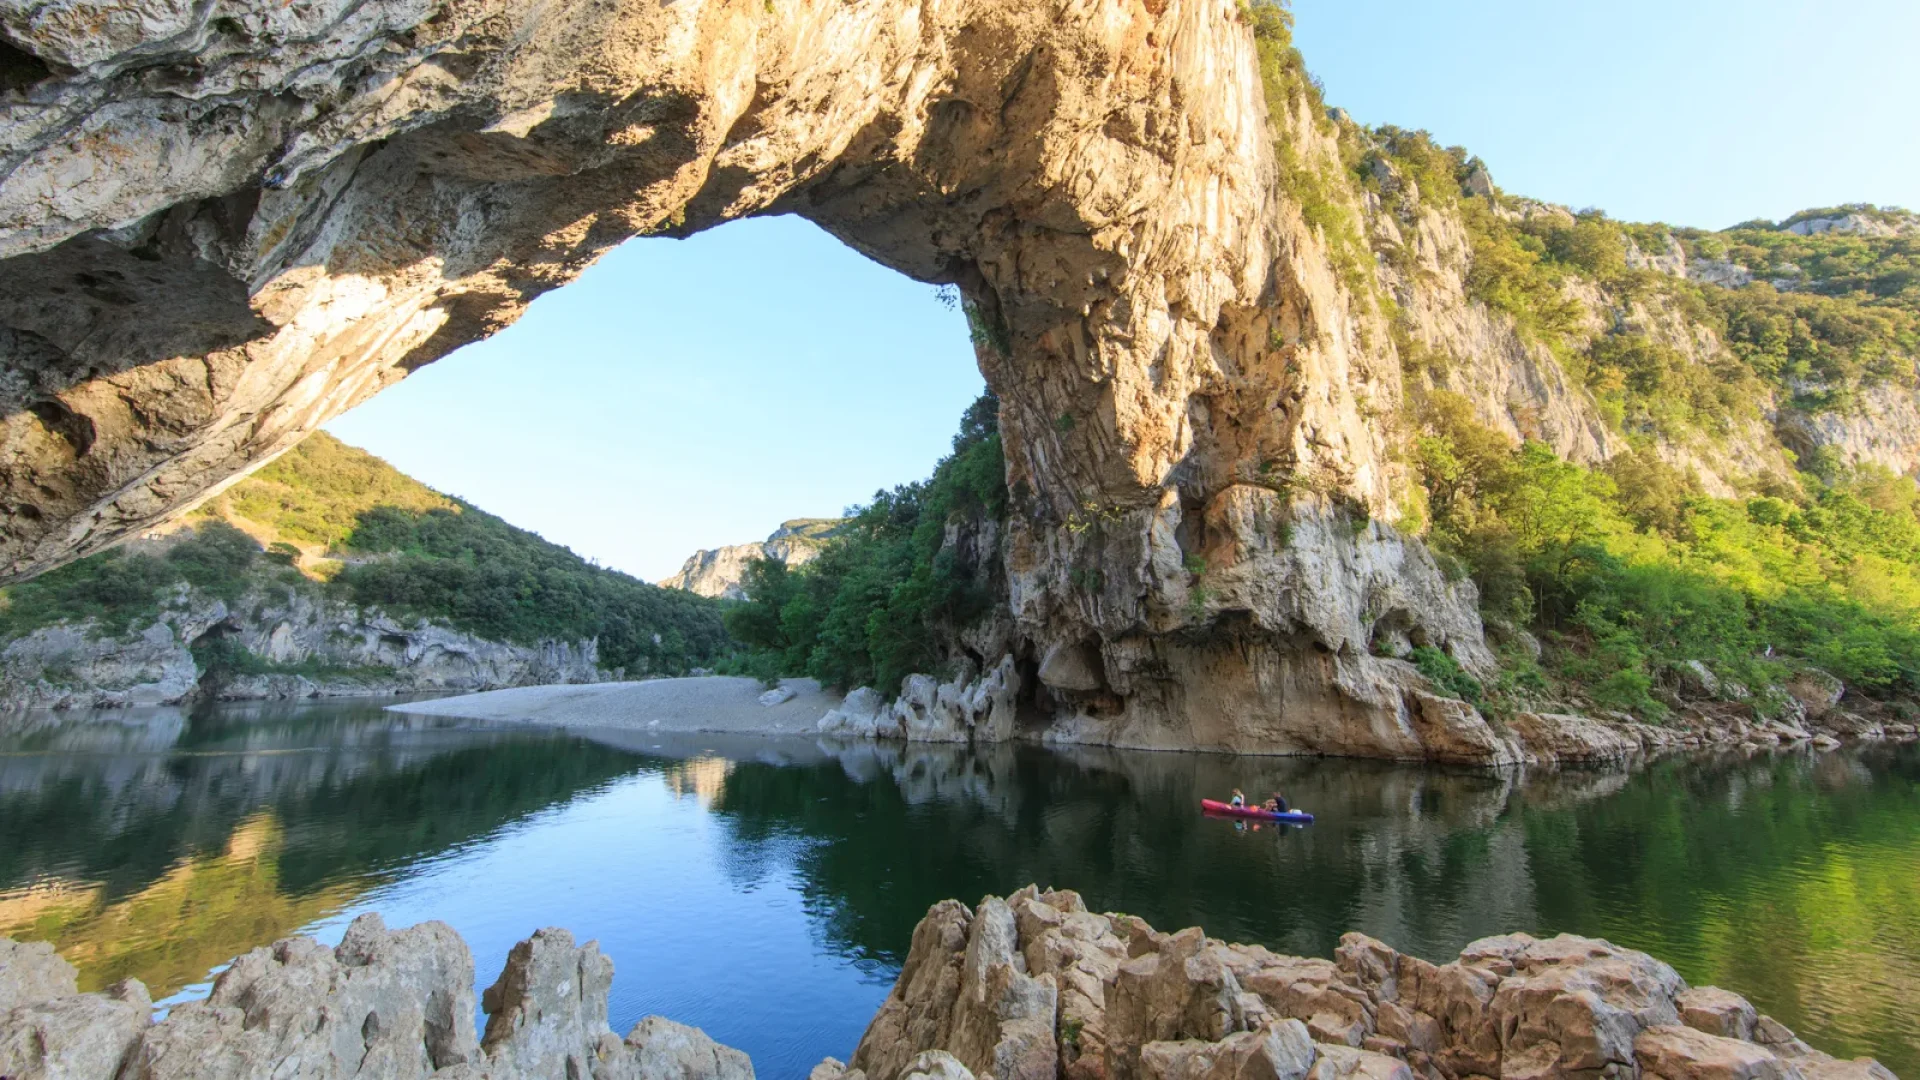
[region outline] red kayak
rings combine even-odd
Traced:
[[[1314,815],[1303,811],[1293,810],[1277,813],[1251,806],[1235,807],[1227,803],[1204,799],[1200,801],[1203,813],[1214,816],[1309,825],[1315,821]]]

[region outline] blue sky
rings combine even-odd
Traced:
[[[512,329],[430,366],[328,427],[422,480],[607,564],[654,580],[673,572],[694,549],[761,538],[788,517],[833,515],[882,487],[923,477],[946,449],[960,412],[982,389],[961,317],[939,305],[932,290],[873,264],[802,220],[741,221],[688,240],[632,240],[566,288],[542,297]],[[1716,228],[1756,217],[1779,219],[1808,206],[1864,201],[1920,207],[1920,4],[1912,0],[1794,3],[1783,0],[1618,0],[1605,4],[1550,4],[1532,0],[1297,0],[1297,40],[1330,100],[1364,123],[1422,127],[1483,157],[1503,189],[1628,218]]]

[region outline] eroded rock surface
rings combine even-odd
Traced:
[[[783,523],[766,541],[698,551],[687,559],[679,573],[658,583],[661,587],[679,589],[707,597],[741,600],[747,597],[744,585],[749,566],[756,561],[773,560],[792,568],[803,566],[817,556],[841,523],[834,520],[799,519]]]
[[[1091,913],[1077,893],[1026,888],[1005,899],[938,903],[918,925],[896,984],[847,1063],[827,1058],[809,1080],[1465,1080],[1476,1077],[1684,1080],[1895,1080],[1873,1060],[1841,1061],[1812,1048],[1729,990],[1689,987],[1667,964],[1588,937],[1505,935],[1472,942],[1455,962],[1435,966],[1359,934],[1346,934],[1331,961],[1212,941],[1196,928],[1163,934],[1135,916]],[[747,1056],[674,1021],[649,1016],[621,1040],[606,1025],[612,962],[563,930],[545,929],[514,947],[500,977],[482,996],[489,1021],[475,1039],[472,956],[452,929],[435,922],[393,932],[372,914],[355,920],[336,949],[294,937],[236,958],[205,1001],[182,1004],[154,1025],[145,988],[128,980],[101,994],[74,994],[74,972],[44,947],[0,941],[0,1076],[73,1080],[277,1076],[468,1080],[754,1080]]]
[[[0,645],[0,711],[171,705],[209,697],[227,701],[282,700],[433,691],[480,691],[512,686],[601,682],[615,677],[599,665],[597,641],[547,642],[534,646],[494,641],[422,619],[401,621],[379,611],[321,599],[294,589],[253,590],[232,601],[181,589],[151,624],[123,633],[93,621],[45,627]],[[309,671],[239,675],[217,682],[205,679],[193,647],[222,637],[266,662]]]
[[[74,993],[74,971],[43,945],[0,942],[0,1075],[14,1080],[250,1080],[261,1077],[475,1080],[754,1080],[747,1055],[715,1043],[700,1031],[655,1016],[644,1019],[623,1041],[607,1028],[607,998],[613,967],[591,942],[577,947],[566,930],[545,929],[515,947],[500,978],[484,995],[489,1018],[484,1038],[476,1039],[473,960],[453,929],[435,921],[393,932],[371,913],[354,920],[337,949],[296,937],[244,954],[219,976],[208,999],[177,1005],[159,1024],[150,1021],[151,1003],[142,984],[130,979],[101,994]]]
[[[1077,894],[1027,888],[1004,900],[988,896],[975,910],[950,900],[934,907],[918,927],[900,978],[848,1064],[825,1061],[812,1080],[895,1080],[926,1073],[930,1054],[942,1053],[942,1077],[1062,1077],[1068,1080],[1402,1080],[1481,1077],[1739,1078],[1757,1080],[1834,1076],[1890,1078],[1893,1074],[1871,1060],[1840,1061],[1811,1048],[1735,994],[1715,988],[1690,989],[1670,967],[1642,953],[1571,935],[1542,940],[1519,933],[1473,942],[1455,962],[1435,966],[1359,934],[1346,934],[1333,960],[1299,958],[1210,940],[1197,929],[1162,934],[1134,916],[1092,914]],[[1053,1027],[1033,1023],[1035,1002],[1056,1002]]]
[[[981,683],[956,704],[920,694],[917,724],[943,732],[1009,723],[990,682],[1008,656],[1031,694],[1027,665],[1064,648],[1088,661],[1044,703],[1083,742],[1297,749],[1399,756],[1420,745],[1396,671],[1371,653],[1410,640],[1447,649],[1472,670],[1488,665],[1470,585],[1449,583],[1420,546],[1393,531],[1407,474],[1374,416],[1400,397],[1400,367],[1376,302],[1340,282],[1320,233],[1280,191],[1273,146],[1338,170],[1338,148],[1303,98],[1270,116],[1247,13],[1234,0],[771,4],[375,0],[266,11],[240,3],[129,5],[116,0],[51,0],[5,18],[23,73],[0,120],[0,417],[0,580],[33,572],[169,516],[415,368],[502,327],[620,241],[639,233],[687,234],[745,214],[798,212],[890,267],[961,289],[1000,416],[1016,507],[1005,536],[1007,615],[972,653]]]

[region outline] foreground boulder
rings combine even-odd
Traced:
[[[1520,933],[1475,941],[1453,962],[1441,966],[1402,954],[1362,934],[1347,934],[1332,960],[1283,956],[1259,947],[1214,942],[1196,928],[1166,935],[1133,916],[1090,913],[1077,893],[1028,888],[1004,900],[988,896],[973,911],[951,900],[934,907],[918,926],[900,978],[848,1064],[824,1061],[811,1080],[908,1080],[912,1077],[1098,1080],[1465,1080],[1470,1077],[1669,1078],[1673,1080],[1892,1080],[1892,1073],[1872,1060],[1841,1061],[1811,1048],[1737,995],[1715,988],[1690,988],[1671,967],[1645,954],[1569,934],[1542,941]]]
[[[1359,934],[1346,935],[1331,961],[1212,941],[1195,927],[1167,935],[1134,916],[1090,913],[1077,893],[1029,889],[970,908],[952,899],[934,906],[916,928],[900,977],[848,1063],[825,1059],[808,1080],[1547,1080],[1896,1080],[1872,1059],[1840,1060],[1815,1050],[1737,995],[1714,987],[1691,988],[1665,963],[1588,937],[1508,935],[1472,942],[1455,962],[1435,966]],[[146,988],[130,979],[100,994],[76,994],[74,971],[44,946],[0,941],[0,1076],[10,1080],[148,1080],[245,1078],[499,1080],[755,1080],[748,1057],[683,1024],[648,1016],[622,1040],[606,1026],[612,961],[563,930],[545,929],[515,946],[499,979],[480,997],[489,1019],[476,1039],[472,956],[452,928],[437,922],[389,932],[376,914],[355,919],[337,949],[294,937],[236,958],[205,1000],[181,1005],[155,1024]]]
[[[607,995],[614,969],[592,942],[577,947],[566,930],[542,930],[513,949],[502,975],[484,996],[489,1018],[484,1039],[475,1038],[474,966],[469,950],[453,929],[438,921],[389,932],[376,914],[355,919],[337,949],[303,938],[286,939],[240,956],[216,981],[208,999],[179,1005],[160,1023],[150,1023],[151,1004],[145,987],[130,979],[101,994],[77,994],[73,970],[44,946],[0,941],[0,1061],[0,1076],[13,1080],[241,1080],[260,1077],[492,1080],[754,1080],[751,1064],[742,1052],[718,1045],[698,1030],[650,1016],[622,1040],[607,1027]]]

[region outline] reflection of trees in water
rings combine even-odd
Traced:
[[[1870,747],[1850,754],[1788,755],[1751,761],[1674,760],[1655,764],[1606,802],[1524,814],[1523,825],[1536,870],[1535,888],[1548,928],[1589,932],[1660,955],[1691,981],[1735,987],[1807,1038],[1837,1054],[1875,1053],[1903,1074],[1920,1065],[1920,1021],[1910,1004],[1920,997],[1920,750]]]
[[[1006,891],[1028,881],[1080,889],[1098,906],[1137,913],[1162,926],[1204,925],[1216,935],[1305,951],[1329,953],[1341,930],[1370,924],[1411,945],[1532,921],[1523,851],[1492,829],[1511,799],[1511,782],[1495,775],[1414,770],[1357,763],[1184,754],[1064,753],[1008,746],[989,749],[856,747],[835,762],[781,769],[742,764],[729,776],[719,809],[746,845],[797,835],[818,841],[800,848],[800,870],[836,947],[861,957],[897,963],[918,917],[937,899]],[[1254,793],[1277,789],[1322,817],[1314,829],[1243,831],[1196,814],[1201,795],[1222,795],[1235,785]]]
[[[999,748],[995,749],[856,747],[836,760],[781,768],[742,763],[731,772],[717,806],[740,847],[774,862],[791,856],[829,949],[889,968],[899,964],[917,918],[937,899],[1002,893],[1031,881],[1081,890],[1096,907],[1140,914],[1161,927],[1204,926],[1213,936],[1329,956],[1341,932],[1359,928],[1413,953],[1444,960],[1475,937],[1518,929],[1589,933],[1662,955],[1695,982],[1736,986],[1792,1026],[1814,1032],[1849,1052],[1902,1056],[1874,1032],[1915,1029],[1907,1003],[1920,995],[1920,754],[1913,750],[1764,758],[1667,760],[1638,773],[1568,771],[1519,777],[1354,762]],[[1197,800],[1239,786],[1251,795],[1277,789],[1321,818],[1311,829],[1246,831],[1197,815]]]
[[[633,771],[635,757],[562,736],[532,731],[485,732],[403,721],[372,707],[333,707],[242,718],[183,724],[162,714],[16,732],[7,745],[40,751],[0,760],[0,932],[53,941],[77,962],[90,985],[134,974],[166,993],[242,949],[273,939],[346,903],[395,869],[474,841],[509,823]]]

